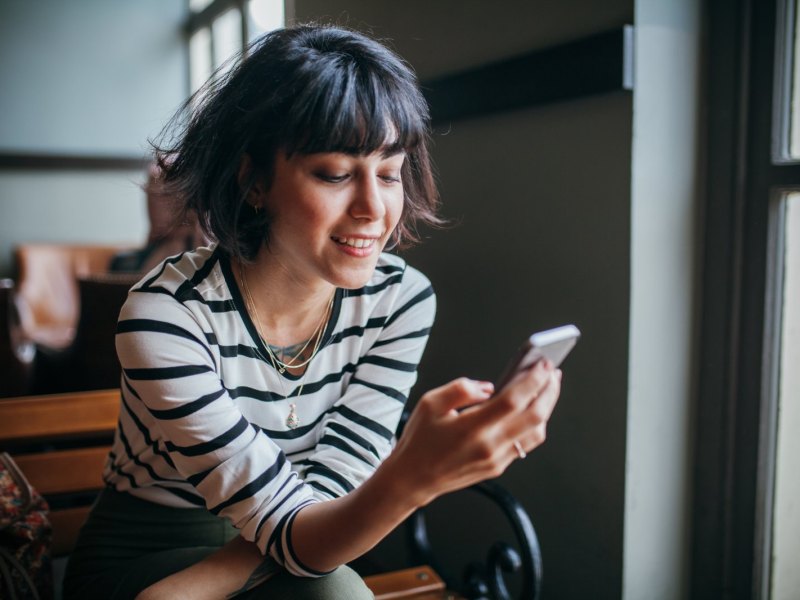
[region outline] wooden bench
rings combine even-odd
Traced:
[[[74,546],[79,531],[87,516],[94,498],[104,485],[101,475],[116,425],[119,411],[119,390],[107,390],[0,399],[0,450],[8,451],[34,487],[47,499],[51,506],[50,518],[53,526],[53,557],[67,556]],[[378,600],[413,598],[417,600],[454,599],[459,596],[445,590],[444,581],[429,567],[423,566],[368,577],[364,579]]]

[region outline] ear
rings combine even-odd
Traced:
[[[244,153],[240,161],[239,169],[237,175],[237,182],[240,188],[250,187],[247,197],[247,201],[253,208],[257,210],[263,207],[265,191],[262,179],[258,177],[254,177],[254,168],[250,154]]]

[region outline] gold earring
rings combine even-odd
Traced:
[[[259,212],[259,207],[258,205],[254,205],[253,207],[256,214],[257,216]]]

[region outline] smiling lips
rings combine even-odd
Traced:
[[[343,237],[333,236],[331,239],[337,243],[341,249],[351,256],[364,257],[370,255],[376,242],[381,237]]]

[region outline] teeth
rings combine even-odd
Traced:
[[[371,246],[375,241],[374,239],[354,238],[341,238],[337,237],[333,239],[338,242],[338,243],[357,248],[363,248]]]

